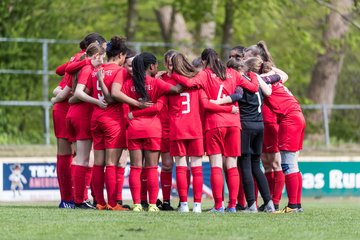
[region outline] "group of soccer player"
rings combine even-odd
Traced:
[[[178,212],[189,212],[188,193],[192,175],[193,201],[192,212],[202,213],[203,176],[202,167],[203,155],[209,156],[211,171],[210,179],[214,202],[211,212],[234,212],[239,211],[253,213],[260,211],[280,213],[303,212],[301,203],[302,177],[298,167],[297,158],[303,142],[305,123],[299,103],[284,85],[288,78],[287,74],[276,67],[264,42],[248,47],[237,46],[232,49],[226,64],[220,60],[215,50],[210,48],[204,49],[200,57],[191,62],[180,52],[171,49],[164,54],[165,71],[158,71],[158,61],[153,54],[145,52],[137,54],[127,46],[124,38],[114,36],[107,42],[99,33],[90,33],[80,43],[81,51],[55,70],[57,74],[63,76],[52,97],[54,129],[57,140],[57,173],[61,197],[60,208],[72,208],[127,211],[144,211],[175,210],[170,204],[173,164],[176,163],[176,183],[179,199]],[[130,159],[129,185],[133,201],[132,208],[122,202],[122,192],[127,156],[127,148]],[[285,184],[289,201],[287,206],[279,211],[279,204]],[[229,192],[228,205],[224,207],[224,174]],[[159,186],[158,165],[160,159],[161,163],[160,183],[162,190],[163,201],[158,200]],[[258,190],[264,202],[260,207],[257,202]],[[88,188],[90,188],[94,203],[88,201]],[[104,195],[104,184],[107,192],[106,201]],[[92,148],[94,155],[92,162],[90,155]],[[263,174],[260,160],[265,170]]]

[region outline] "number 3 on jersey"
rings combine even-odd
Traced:
[[[186,109],[182,110],[182,114],[186,114],[190,113],[190,94],[186,92],[182,92],[181,94],[180,92],[180,96],[183,96],[187,99],[184,101],[182,101],[182,105],[186,106],[185,107],[185,108]]]
[[[100,88],[99,81],[96,81],[97,85],[96,83],[98,92],[98,98],[99,100],[103,100],[104,98],[101,87]]]

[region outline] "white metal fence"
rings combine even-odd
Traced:
[[[8,101],[0,100],[0,106],[16,106],[39,107],[43,108],[44,116],[43,114],[44,122],[44,143],[49,146],[50,142],[50,113],[51,103],[49,100],[49,75],[55,75],[54,71],[49,70],[49,58],[48,54],[49,44],[78,44],[79,41],[75,40],[66,40],[44,39],[18,38],[4,38],[0,37],[0,42],[9,42],[32,43],[42,44],[42,70],[16,69],[0,69],[0,74],[17,74],[42,75],[42,101]],[[323,105],[316,104],[312,105],[302,105],[302,109],[321,110],[323,117],[324,139],[326,146],[330,145],[329,112],[330,109],[353,110],[360,110],[360,105]],[[167,43],[157,42],[132,42],[128,44],[133,47],[137,52],[141,52],[143,47],[176,47],[178,46]]]

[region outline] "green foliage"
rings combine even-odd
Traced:
[[[287,72],[289,76],[288,86],[301,103],[311,103],[306,97],[307,87],[310,81],[312,69],[316,61],[316,57],[324,51],[322,36],[325,25],[325,18],[330,10],[312,0],[234,0],[234,31],[232,44],[248,46],[256,43],[260,40],[265,40],[277,66]],[[84,1],[70,0],[66,1],[60,0],[47,1],[43,0],[3,0],[0,4],[0,37],[8,37],[41,38],[79,40],[90,32],[99,32],[108,40],[114,35],[125,35],[127,9],[127,1],[106,0],[102,1],[92,0]],[[167,4],[174,6],[178,12],[183,14],[190,32],[194,35],[197,43],[201,43],[201,39],[197,39],[199,26],[202,22],[214,19],[216,23],[216,34],[213,45],[219,52],[222,35],[222,26],[225,14],[225,1],[214,1],[168,0],[158,1],[137,1],[138,18],[134,42],[162,42],[160,29],[153,10]],[[16,143],[20,142],[43,143],[43,111],[39,108],[0,107],[1,118],[0,123],[0,143]],[[358,28],[351,26],[346,41],[348,48],[347,54],[337,88],[336,103],[351,103],[356,104],[360,103],[359,84],[360,36]],[[0,43],[0,69],[42,69],[41,43]],[[1,74],[0,87],[1,100],[42,100],[42,75],[13,75]],[[331,132],[336,138],[360,141],[358,134],[352,134],[356,129],[354,123],[360,116],[359,111],[341,113],[334,110],[331,121]],[[78,49],[78,44],[49,44],[49,69],[53,70],[59,65],[67,61]],[[162,55],[169,48],[163,47],[142,47],[142,51],[152,51],[162,62]],[[49,78],[49,95],[61,78],[52,74]],[[199,55],[202,47],[194,46],[194,52]],[[311,126],[308,132],[316,132],[317,126]],[[358,9],[353,19],[359,23]],[[181,46],[170,47],[181,51]],[[343,126],[347,126],[349,130],[342,131]]]

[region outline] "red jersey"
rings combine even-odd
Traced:
[[[114,63],[110,63],[108,64],[104,64],[100,67],[104,70],[104,80],[103,78],[104,83],[108,89],[109,92],[111,92],[112,84],[115,82],[119,83],[123,86],[124,78],[124,68]],[[94,106],[93,117],[94,118],[105,116],[113,116],[122,117],[123,113],[122,103],[116,102],[111,104],[110,104],[104,109],[103,109],[96,105]],[[102,100],[104,96],[96,76],[97,70],[101,68],[98,68],[92,72],[91,77],[91,81],[89,81],[87,85],[88,89],[90,89],[92,97]]]
[[[181,94],[168,95],[169,110],[168,115],[170,118],[170,140],[191,139],[203,138],[203,131],[201,118],[200,114],[199,97],[199,89],[190,89],[185,89]],[[175,79],[170,79],[168,82],[171,84],[176,85],[177,83]]]
[[[160,112],[159,115],[162,127],[162,138],[167,139],[169,138],[170,130],[169,110],[168,105],[168,96],[163,96],[164,100],[164,103],[163,107]],[[168,75],[167,73],[161,76],[161,77],[163,81],[167,82],[171,79]]]
[[[191,81],[186,81],[187,78],[181,78],[178,74],[174,74],[175,79],[177,79],[177,82],[187,87],[198,86],[204,89],[206,94],[209,99],[218,99],[227,96],[231,94],[236,90],[236,86],[240,86],[254,93],[258,91],[258,82],[253,82],[246,79],[238,72],[230,68],[226,69],[226,79],[224,80],[220,79],[210,68],[206,68],[195,76]],[[205,131],[206,130],[222,127],[228,127],[235,126],[241,128],[240,121],[240,115],[238,114],[235,115],[231,113],[225,112],[214,112],[206,111]],[[234,105],[234,102],[223,106],[229,106]]]
[[[87,118],[91,118],[93,107],[91,103],[85,102],[80,102],[78,103],[70,104],[69,112],[68,115],[71,116],[75,116]],[[81,69],[78,75],[78,84],[82,84],[86,86],[87,86],[91,79],[94,68],[92,65],[87,65]],[[73,84],[73,81],[68,81],[67,84],[68,87],[72,88]]]
[[[128,139],[154,138],[161,138],[162,129],[159,114],[149,116],[140,116],[136,117],[129,122],[128,133]],[[149,101],[156,103],[162,95],[164,95],[168,93],[172,85],[167,83],[160,79],[157,79],[146,75],[145,83],[145,87],[149,97]],[[127,82],[122,89],[125,94],[134,99],[139,99],[139,97],[135,90],[135,88],[132,81],[127,81]],[[140,110],[136,107],[130,106],[130,111]]]
[[[272,94],[268,97],[265,97],[264,103],[274,112],[279,115],[285,115],[290,112],[293,111],[301,111],[301,109],[300,105],[296,99],[290,91],[284,86],[282,82],[278,82],[271,85],[272,90]]]

